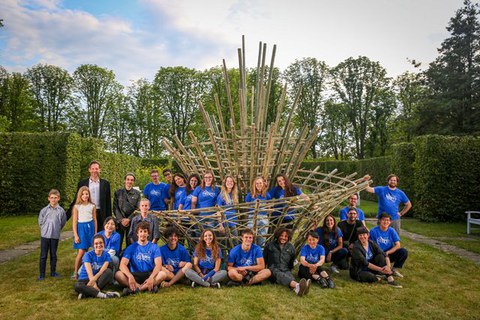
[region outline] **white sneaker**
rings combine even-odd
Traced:
[[[119,298],[120,296],[121,295],[117,292],[111,291],[110,292],[106,292],[106,297],[109,298]]]
[[[331,271],[336,274],[339,274],[340,272],[336,266],[332,264],[330,268]]]
[[[80,300],[84,298],[83,294],[81,292],[78,296],[78,300]]]
[[[191,286],[193,289],[195,286],[195,282],[192,281]]]
[[[393,269],[392,272],[393,272],[393,276],[401,278],[405,278],[404,277],[397,269]]]

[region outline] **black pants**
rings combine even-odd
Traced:
[[[74,289],[77,293],[81,293],[87,297],[95,297],[98,295],[99,291],[91,286],[86,286],[89,281],[88,279],[83,279],[85,280],[80,280],[74,285]],[[97,281],[97,285],[100,290],[104,288],[107,284],[111,283],[113,279],[113,273],[111,269],[107,268],[102,274]]]
[[[406,260],[408,256],[408,252],[405,248],[401,248],[397,250],[394,253],[389,255],[389,258],[392,265],[392,267],[398,268],[402,268],[404,263]]]
[[[291,271],[282,271],[275,269],[271,269],[272,274],[271,279],[274,282],[284,286],[290,287],[290,283],[296,279]]]
[[[351,278],[360,282],[366,282],[370,283],[377,282],[378,280],[376,276],[377,275],[381,274],[381,273],[368,269],[364,270],[362,270],[356,273],[356,274],[351,272],[350,274]],[[380,267],[382,267],[386,266],[386,262],[385,257],[383,254],[378,254],[372,259],[371,263],[376,265]]]
[[[40,276],[45,276],[46,268],[46,263],[49,250],[50,252],[50,269],[52,274],[56,272],[57,254],[57,250],[59,242],[59,239],[45,238],[41,237],[41,247],[39,267],[40,271]]]
[[[313,280],[312,276],[313,274],[311,274],[309,268],[302,265],[299,266],[298,277],[300,278],[311,279]],[[319,276],[321,272],[324,271],[324,267],[323,269],[320,265],[316,270],[314,274],[318,274]]]

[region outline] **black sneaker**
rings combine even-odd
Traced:
[[[318,282],[320,285],[322,289],[328,288],[329,286],[327,280],[324,278],[320,278],[319,277]]]
[[[335,288],[335,285],[333,280],[329,277],[329,278],[326,279],[328,286],[328,288],[333,289]]]
[[[218,282],[214,283],[213,283],[209,286],[212,288],[219,289],[221,288],[221,284]]]
[[[157,293],[158,291],[158,286],[154,286],[150,292],[153,293]]]
[[[231,280],[227,282],[227,286],[232,287],[236,287],[241,286],[241,283],[239,282],[233,281]]]
[[[109,298],[119,298],[120,296],[121,295],[117,292],[112,291],[110,292],[106,292],[106,297]]]
[[[304,295],[305,291],[307,286],[306,281],[303,277],[299,282],[299,289],[297,293],[298,296],[300,297]]]
[[[242,281],[244,284],[248,284],[253,277],[254,275],[255,274],[251,271],[247,271],[247,273],[245,277],[244,277]]]
[[[389,283],[388,281],[388,285],[393,286],[391,287],[396,288],[400,289],[398,288],[403,288],[403,286],[394,281],[390,281]]]
[[[58,278],[62,277],[58,274],[59,273],[54,272],[52,274],[51,272],[51,277]]]
[[[304,294],[305,295],[307,295],[309,291],[311,283],[311,279],[307,279],[306,282],[306,288]]]
[[[134,291],[131,290],[127,287],[123,289],[121,296],[126,296],[135,294],[140,292],[140,290],[138,288]]]

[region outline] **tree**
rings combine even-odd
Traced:
[[[431,133],[439,128],[441,133],[450,134],[471,134],[480,131],[480,24],[478,18],[480,12],[478,4],[474,4],[469,0],[465,0],[463,7],[456,11],[456,15],[450,19],[447,29],[450,33],[450,37],[446,39],[438,50],[440,56],[431,64],[426,72],[427,83],[431,91],[431,95],[428,108],[434,107],[434,111],[439,119],[440,127],[436,126],[430,119],[432,112],[422,112],[428,118],[420,120],[428,126],[426,132]]]
[[[283,75],[289,86],[289,98],[293,101],[299,90],[301,90],[301,96],[296,111],[296,116],[295,121],[299,127],[307,126],[311,132],[315,127],[319,125],[320,116],[322,109],[323,93],[325,89],[329,71],[325,63],[314,58],[305,58],[296,61],[287,67]],[[317,158],[317,142],[313,142],[311,149],[312,158]]]
[[[380,91],[375,100],[372,106],[372,119],[369,131],[370,133],[367,142],[368,157],[385,156],[387,148],[389,147],[392,127],[393,127],[392,120],[396,106],[396,102],[394,92],[388,88]]]
[[[351,132],[348,116],[348,106],[341,103],[336,103],[332,100],[328,100],[325,104],[322,112],[321,135],[324,148],[328,152],[327,156],[333,155],[338,160],[343,160],[347,159],[347,155],[351,140],[350,136]]]
[[[86,110],[86,121],[88,128],[87,134],[92,137],[99,138],[103,137],[108,114],[112,109],[113,105],[117,102],[118,96],[120,94],[122,87],[116,80],[113,71],[94,65],[85,64],[77,68],[73,75],[75,86],[75,90],[80,103],[80,110]]]
[[[356,157],[362,160],[365,156],[365,144],[371,123],[372,107],[379,93],[387,87],[389,80],[386,76],[386,71],[378,62],[374,62],[366,57],[362,56],[355,59],[349,58],[332,69],[333,84],[333,88],[341,102],[348,106],[348,115],[349,121],[352,127],[355,145]]]
[[[59,67],[43,64],[39,64],[27,70],[26,76],[30,81],[33,94],[35,100],[34,109],[40,119],[41,131],[57,131],[63,129],[65,126],[67,108],[71,105],[71,96],[73,88],[73,79],[67,71]]]
[[[207,81],[205,74],[194,69],[190,69],[183,67],[162,67],[157,73],[154,80],[153,85],[155,104],[155,108],[158,108],[160,118],[156,121],[161,121],[162,127],[161,135],[170,138],[176,135],[183,144],[185,144],[188,132],[192,127],[199,113],[198,108],[198,101],[205,92]]]

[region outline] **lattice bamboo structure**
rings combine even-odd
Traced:
[[[226,92],[229,104],[230,120],[228,124],[224,123],[221,105],[217,96],[215,96],[216,114],[209,114],[199,100],[199,107],[208,133],[208,137],[197,137],[190,131],[191,145],[183,145],[176,135],[172,141],[163,140],[163,145],[175,159],[184,173],[188,174],[195,173],[201,174],[208,170],[214,171],[218,186],[226,175],[234,176],[244,195],[249,191],[251,180],[258,176],[262,176],[270,181],[270,187],[274,186],[275,175],[282,173],[289,177],[295,185],[303,190],[308,198],[292,197],[252,203],[242,203],[235,207],[236,228],[238,232],[247,227],[249,221],[253,221],[253,230],[257,231],[257,216],[262,212],[267,212],[269,224],[268,233],[262,237],[269,241],[277,224],[273,225],[272,213],[276,212],[283,216],[294,209],[295,215],[293,229],[295,233],[294,244],[297,249],[304,243],[306,234],[311,228],[315,221],[320,221],[338,205],[350,195],[365,189],[367,183],[361,179],[352,180],[356,173],[346,175],[333,171],[329,173],[320,173],[318,167],[310,171],[301,168],[301,164],[319,132],[319,128],[309,131],[307,127],[295,128],[293,124],[293,117],[300,98],[299,93],[294,100],[287,118],[282,120],[282,115],[286,102],[286,85],[283,89],[275,121],[267,124],[267,115],[269,97],[271,92],[276,46],[273,47],[269,68],[266,64],[267,45],[260,43],[257,66],[257,85],[251,88],[251,94],[247,95],[245,57],[245,42],[242,38],[242,48],[238,50],[240,76],[238,105],[233,105],[225,60],[223,60],[223,73]],[[193,210],[187,212],[171,211],[157,213],[161,218],[163,228],[168,223],[176,226],[191,245],[195,244],[207,221],[213,221],[214,228],[219,232],[219,237],[224,247],[231,248],[239,239],[232,235],[234,230],[228,226],[226,212],[229,207],[213,207]],[[207,211],[212,212],[211,216],[201,216],[197,213]],[[235,119],[235,110],[238,110],[239,120]],[[247,97],[252,97],[249,102]]]

